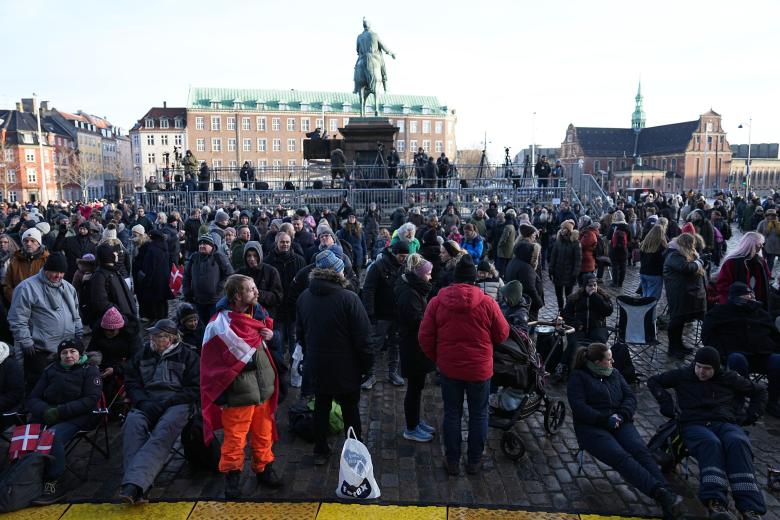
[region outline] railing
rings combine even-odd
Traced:
[[[596,214],[599,218],[603,212],[609,209],[610,203],[610,199],[596,179],[596,178],[589,174],[583,174],[579,176],[577,185],[573,186],[580,199],[580,203],[584,208],[588,209],[590,215]]]
[[[449,202],[453,202],[462,214],[469,214],[481,204],[486,208],[491,200],[496,200],[501,204],[510,201],[518,208],[530,203],[557,204],[561,199],[572,197],[573,193],[569,187],[557,187],[537,188],[527,183],[516,188],[502,179],[486,179],[482,186],[472,187],[461,186],[459,182],[450,182],[444,187],[420,187],[398,183],[394,186],[376,187],[357,187],[353,184],[335,188],[326,187],[297,189],[294,181],[276,181],[266,189],[261,190],[236,188],[219,191],[153,191],[135,194],[136,202],[152,212],[176,210],[183,211],[206,205],[212,207],[219,202],[225,204],[234,203],[243,208],[274,208],[280,205],[286,208],[297,208],[306,206],[311,210],[327,207],[335,211],[346,198],[358,213],[362,213],[372,201],[386,210],[410,204],[414,204],[426,209],[442,210]],[[277,186],[281,182],[291,182],[294,189],[284,189],[285,185]]]

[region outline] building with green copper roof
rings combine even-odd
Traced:
[[[191,87],[188,95],[187,108],[191,110],[217,110],[268,111],[323,112],[360,112],[360,100],[356,94],[345,92],[332,92],[288,90],[222,88]],[[450,113],[447,105],[442,105],[435,96],[382,94],[379,98],[380,113],[391,115],[399,114],[445,116]]]

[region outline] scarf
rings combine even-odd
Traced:
[[[60,366],[67,371],[79,366],[82,365],[87,362],[88,358],[87,354],[82,354],[82,355],[73,366],[68,366],[60,362]]]
[[[608,377],[612,374],[613,368],[611,367],[602,367],[597,365],[591,361],[587,361],[586,366],[591,372],[597,376],[602,377]]]

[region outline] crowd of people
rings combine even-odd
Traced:
[[[194,415],[202,416],[205,442],[223,429],[219,469],[225,476],[225,497],[238,499],[247,435],[258,484],[274,488],[285,484],[273,467],[277,406],[288,394],[290,360],[299,344],[304,356],[299,402],[314,402],[314,463],[327,464],[331,451],[328,435],[332,401],[340,404],[344,426],[362,437],[359,398],[381,380],[385,363],[388,383],[405,389],[403,439],[431,443],[438,429],[422,416],[421,396],[432,371],[440,388],[445,471],[454,476],[460,474],[463,397],[469,409],[466,473],[479,474],[487,435],[494,346],[507,340],[511,327],[527,330],[543,308],[552,309],[575,329],[555,376],[566,381],[579,445],[660,504],[669,517],[681,514],[680,499],[671,490],[632,423],[637,403],[632,389],[613,367],[606,320],[614,313],[613,296],[633,292],[660,302],[665,292],[669,358],[683,362],[680,368],[653,376],[648,383],[665,416],[678,417],[687,446],[702,467],[700,497],[714,518],[727,518],[725,493],[730,480],[737,507],[747,519],[766,512],[741,426],[754,423],[763,411],[780,418],[780,335],[775,321],[780,312],[771,269],[780,250],[780,229],[775,208],[780,196],[742,198],[720,193],[714,200],[694,194],[648,194],[637,198],[553,205],[488,201],[465,216],[452,201],[440,211],[425,202],[387,210],[374,203],[354,209],[346,199],[334,213],[327,208],[242,208],[232,202],[152,212],[131,203],[4,205],[0,211],[0,301],[6,327],[0,327],[0,411],[24,411],[56,431],[53,463],[47,468],[45,504],[63,494],[57,485],[65,469],[64,447],[77,431],[94,426],[96,403],[121,400],[129,406],[122,432],[124,474],[119,494],[127,503],[143,502],[178,435]],[[695,352],[683,343],[685,324],[699,320],[704,347]],[[627,269],[639,265],[639,287],[624,287]],[[724,412],[724,402],[747,397],[750,406]],[[737,246],[728,250],[734,224],[744,233]],[[767,376],[767,390],[748,376],[757,372]],[[552,281],[556,300],[545,294],[544,276]],[[712,454],[714,445],[723,446],[720,459]],[[677,408],[667,391],[676,389]]]

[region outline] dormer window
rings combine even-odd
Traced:
[[[351,103],[346,102],[344,103],[342,108],[343,112],[350,112],[351,110]]]
[[[425,115],[430,114],[430,108],[423,106],[422,109],[422,114]]]
[[[234,101],[233,106],[234,109],[241,109],[242,107],[242,106],[241,102],[238,102]]]
[[[308,102],[301,102],[300,107],[301,111],[308,111],[310,110],[310,106]]]
[[[392,111],[392,107],[389,105],[384,105],[383,108],[383,113],[391,113]]]
[[[323,111],[332,111],[331,104],[326,102],[324,103],[323,104]]]
[[[403,105],[402,109],[402,113],[405,114],[410,114],[411,112],[411,107],[408,105]]]
[[[176,119],[175,117],[174,124],[175,128],[179,129],[183,128],[183,121],[182,119],[177,117]]]
[[[219,102],[215,101],[212,101],[211,104],[211,108],[214,109],[218,109],[220,108],[219,104],[220,106]]]
[[[169,122],[168,118],[161,118],[160,121],[160,127],[161,129],[165,129],[169,128]]]
[[[288,109],[288,105],[286,101],[279,101],[279,104],[278,104],[280,112]]]
[[[152,118],[146,118],[145,121],[145,128],[154,128],[154,122]]]

